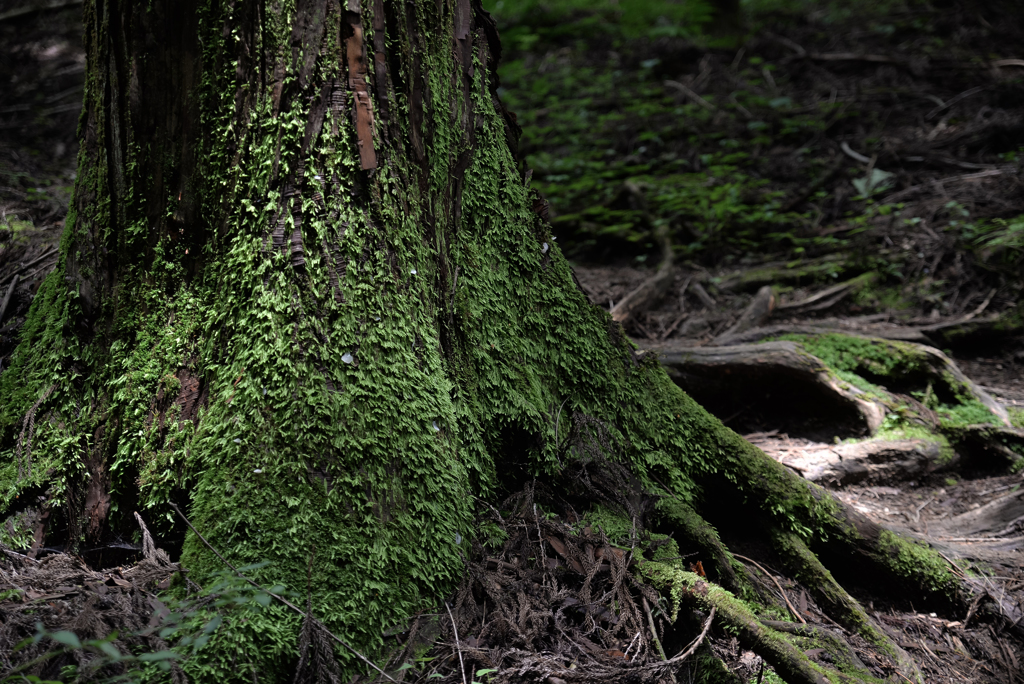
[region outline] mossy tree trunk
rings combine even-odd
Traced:
[[[36,297],[12,366],[0,378],[0,506],[7,516],[43,501],[37,538],[84,552],[133,531],[135,509],[165,541],[184,534],[168,503],[183,504],[197,528],[235,563],[266,562],[254,576],[305,591],[310,560],[313,610],[328,626],[370,653],[380,646],[382,629],[435,604],[459,580],[475,507],[529,477],[553,475],[596,442],[649,486],[662,481],[679,501],[699,512],[705,486],[753,503],[768,526],[848,549],[877,549],[877,531],[855,528],[830,497],[800,481],[706,414],[671,382],[652,357],[639,355],[606,313],[588,303],[541,217],[514,159],[517,126],[496,98],[497,31],[476,0],[309,0],[86,0],[88,74],[77,185],[61,246],[61,262]],[[299,618],[270,610],[267,624],[251,625],[252,640],[204,649],[204,681],[252,678],[238,663],[251,663],[270,679],[291,675]],[[219,561],[192,535],[183,543],[182,560],[198,582],[220,569]],[[730,558],[694,513],[677,525],[728,565]],[[737,581],[732,568],[711,568],[711,576]],[[884,568],[889,555],[868,553],[870,561]],[[901,576],[921,580],[913,566]]]

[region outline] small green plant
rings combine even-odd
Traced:
[[[23,682],[35,684],[61,684],[60,680],[44,680],[27,672],[70,651],[84,651],[92,655],[88,662],[88,672],[83,672],[75,665],[65,666],[61,672],[61,680],[92,681],[99,682],[132,681],[132,677],[125,675],[102,677],[93,676],[112,665],[122,665],[126,669],[136,669],[140,666],[153,664],[165,671],[170,670],[170,661],[178,657],[177,653],[167,650],[136,655],[123,653],[112,644],[119,635],[116,631],[101,639],[81,641],[75,633],[66,630],[48,631],[40,621],[36,626],[36,634],[16,645],[14,653],[49,640],[58,647],[52,648],[30,661],[14,668],[1,680],[0,684],[13,684]]]

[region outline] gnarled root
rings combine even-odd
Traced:
[[[827,684],[831,681],[855,681],[838,672],[827,671],[811,661],[805,654],[782,637],[763,625],[753,613],[730,593],[721,588],[708,583],[694,573],[683,573],[683,580],[690,589],[685,594],[686,599],[703,611],[708,612],[714,607],[717,614],[717,621],[724,623],[728,630],[736,635],[743,646],[755,652],[774,668],[777,674],[790,684]]]
[[[782,561],[799,581],[811,591],[820,607],[842,626],[859,634],[876,645],[893,658],[901,675],[913,681],[923,681],[921,673],[910,656],[880,629],[861,606],[834,578],[831,573],[798,536],[792,533],[775,530],[772,536],[773,545]]]

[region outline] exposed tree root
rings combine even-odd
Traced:
[[[662,253],[662,259],[654,275],[645,280],[637,287],[629,293],[611,309],[610,313],[614,321],[624,324],[641,312],[645,311],[666,293],[673,283],[675,272],[672,245],[665,232],[661,230],[657,235]],[[644,202],[642,192],[632,183],[626,183],[626,187],[630,193],[638,196],[640,202]]]
[[[705,570],[716,583],[735,593],[741,593],[744,588],[755,586],[745,577],[741,579],[737,569],[737,565],[732,556],[722,543],[716,531],[690,507],[674,497],[665,497],[658,502],[658,510],[665,524],[678,531],[680,537],[691,543],[700,553]]]
[[[861,660],[854,649],[842,635],[819,626],[780,621],[762,620],[762,624],[774,630],[826,642],[846,661],[852,666],[867,676],[871,674],[866,666]]]
[[[951,468],[958,462],[954,459],[944,462],[941,448],[937,442],[920,439],[876,440],[838,444],[821,444],[775,455],[780,462],[800,473],[804,478],[829,487],[836,487],[854,484],[890,484],[909,480]],[[767,443],[758,445],[767,448]]]
[[[762,324],[770,317],[776,306],[777,299],[772,287],[766,285],[759,289],[751,302],[733,325],[714,340],[713,344],[725,344],[735,336]]]
[[[831,573],[798,536],[790,532],[775,530],[772,535],[772,542],[779,556],[796,578],[813,593],[818,604],[835,620],[844,627],[859,634],[891,656],[897,664],[897,669],[902,675],[915,681],[921,681],[922,675],[912,658],[880,629],[855,599],[836,581]]]
[[[724,401],[741,406],[751,400],[757,400],[760,393],[772,393],[785,411],[803,415],[828,416],[831,424],[846,424],[851,433],[873,434],[882,423],[885,409],[867,396],[865,392],[839,380],[822,361],[805,352],[797,342],[776,341],[753,345],[740,345],[721,347],[683,347],[664,345],[653,347],[670,376],[685,390],[713,410]]]
[[[716,610],[719,619],[728,630],[736,634],[742,644],[764,658],[788,684],[827,684],[830,678],[822,668],[814,663],[801,651],[763,625],[745,605],[723,589],[709,584],[694,573],[683,573],[685,581],[689,588],[685,595],[686,600],[705,612]],[[838,673],[830,672],[834,681],[847,681],[846,677]]]

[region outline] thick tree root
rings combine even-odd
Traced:
[[[821,360],[805,352],[797,342],[776,341],[761,344],[695,348],[663,345],[649,348],[658,353],[660,362],[677,384],[700,400],[709,394],[726,395],[735,394],[737,400],[756,395],[751,385],[788,391],[816,404],[819,414],[828,413],[837,422],[849,425],[850,431],[872,434],[880,427],[885,414],[884,408],[872,400],[861,390],[839,380]]]
[[[817,485],[806,480],[770,458],[734,433],[723,431],[720,435],[720,451],[724,456],[718,464],[719,471],[697,480],[705,491],[715,491],[724,485],[722,478],[738,487],[749,501],[757,502],[766,517],[781,529],[803,528],[813,534],[811,549],[826,558],[842,558],[847,565],[854,564],[863,572],[872,574],[875,585],[888,585],[894,592],[911,592],[928,602],[966,610],[967,604],[961,581],[951,570],[948,562],[932,548],[879,526]]]
[[[852,646],[839,634],[818,626],[779,621],[762,620],[762,624],[772,629],[802,637],[812,639],[830,646],[833,654],[840,661],[861,672],[866,676],[871,676],[869,669],[861,660]]]
[[[665,497],[656,504],[664,522],[676,530],[700,552],[705,571],[713,581],[732,592],[742,594],[745,589],[752,589],[757,586],[746,574],[746,569],[736,561],[722,543],[715,529],[690,507],[674,497]]]
[[[920,439],[900,440],[872,440],[840,444],[820,444],[801,449],[790,449],[775,457],[784,465],[797,471],[806,479],[828,486],[844,486],[854,484],[889,484],[909,480],[951,468],[958,463],[958,459],[943,460],[939,442]],[[769,445],[758,443],[763,448]]]
[[[725,625],[727,630],[735,634],[743,646],[755,652],[774,668],[777,674],[789,684],[827,684],[831,682],[857,681],[839,672],[825,670],[810,660],[805,654],[782,637],[763,625],[753,613],[730,593],[719,587],[711,585],[694,573],[682,573],[683,580],[690,590],[685,595],[687,599],[705,612],[715,609],[718,616],[717,620]]]
[[[830,616],[844,627],[859,634],[880,648],[893,658],[901,675],[913,681],[922,681],[922,675],[912,658],[879,628],[862,607],[834,578],[831,573],[798,536],[792,533],[775,530],[772,536],[773,545],[782,561],[802,584],[810,589],[817,602]]]

